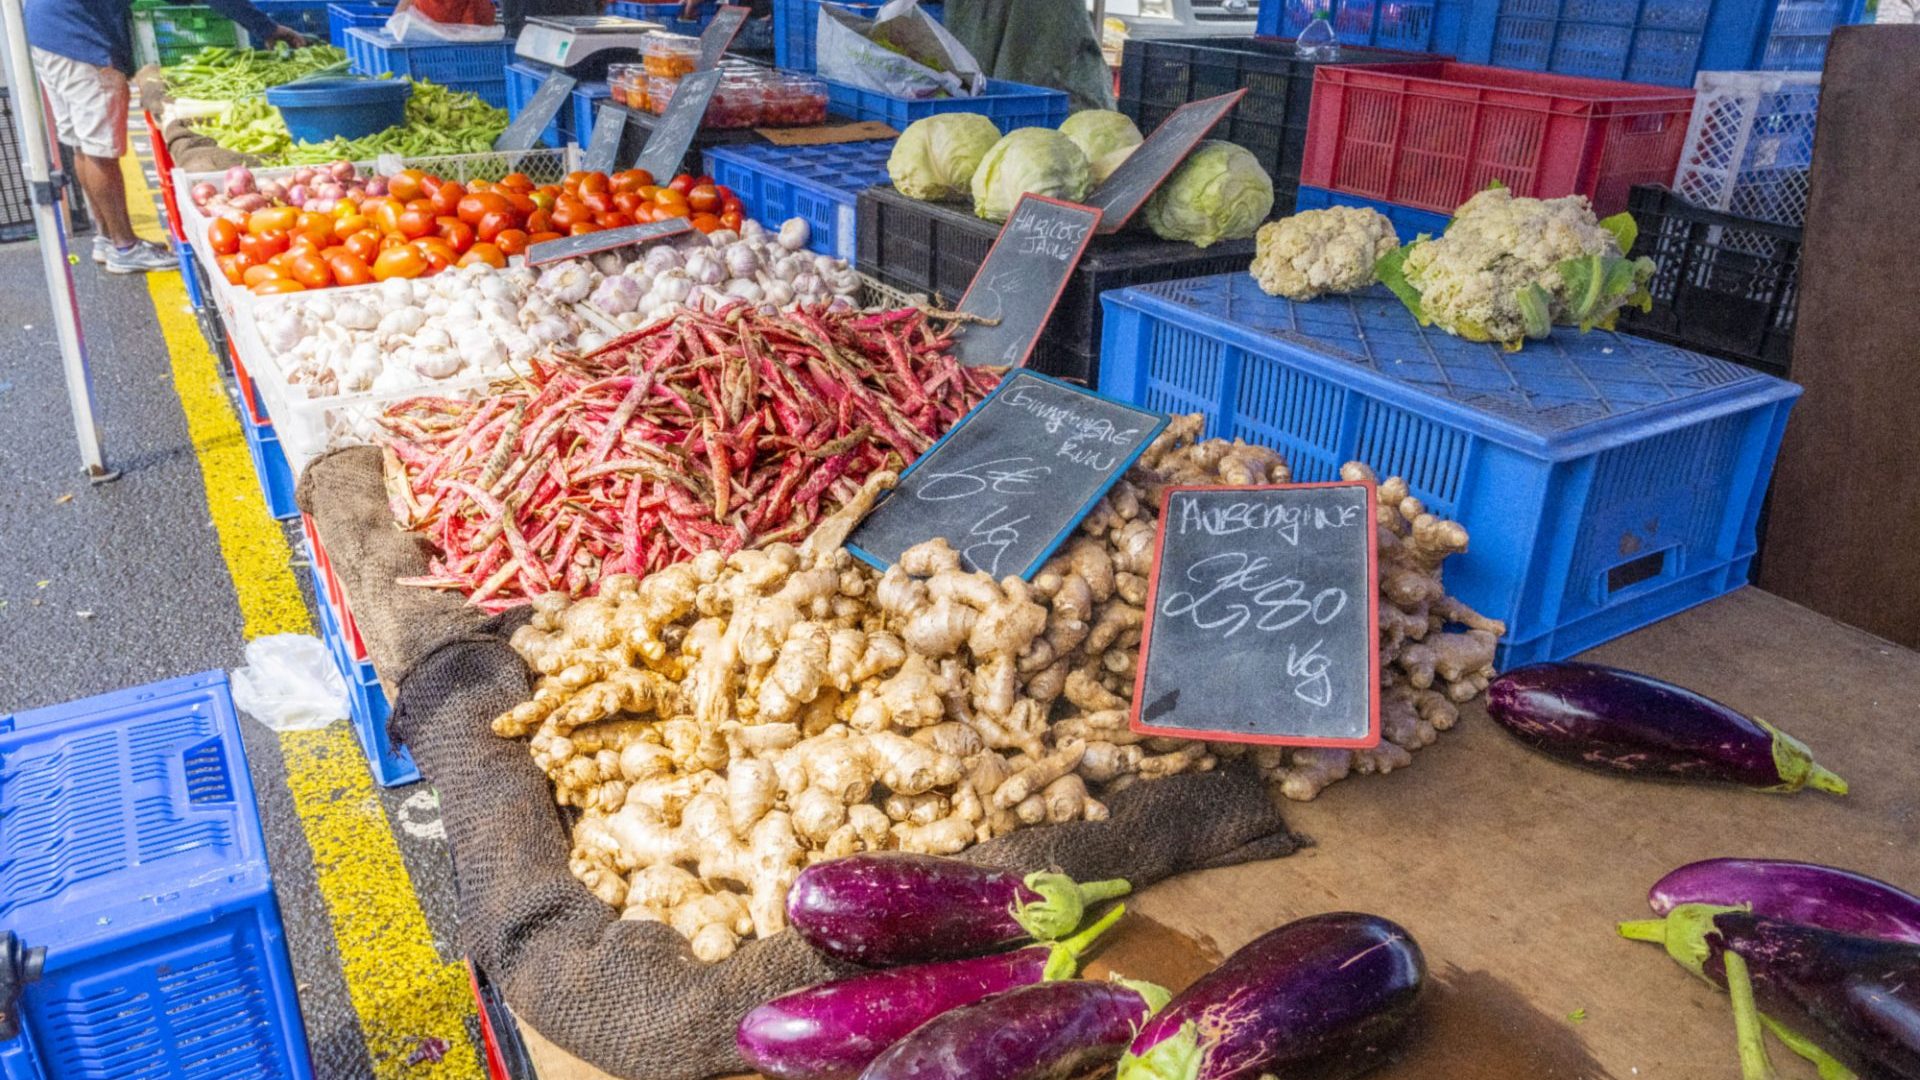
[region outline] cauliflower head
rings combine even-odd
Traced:
[[[1399,246],[1391,220],[1372,208],[1336,206],[1325,209],[1309,210],[1263,225],[1257,233],[1256,255],[1249,271],[1265,293],[1298,301],[1310,300],[1329,293],[1348,293],[1370,286],[1377,280],[1376,263]]]
[[[1650,259],[1627,260],[1635,226],[1626,214],[1598,222],[1584,196],[1573,195],[1547,200],[1513,196],[1507,188],[1494,186],[1461,205],[1442,237],[1421,237],[1381,263],[1381,275],[1425,323],[1474,341],[1495,341],[1515,350],[1528,338],[1544,338],[1555,324],[1610,328],[1618,311],[1630,303],[1650,303],[1645,287],[1655,269]]]

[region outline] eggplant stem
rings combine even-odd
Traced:
[[[1821,1080],[1859,1080],[1856,1074],[1806,1037],[1785,1027],[1769,1016],[1760,1013],[1759,1020],[1781,1043],[1794,1053],[1815,1065]]]
[[[1132,890],[1131,884],[1122,878],[1087,883],[1080,886],[1083,903],[1091,904],[1119,898],[1130,894]]]
[[[1665,944],[1667,939],[1667,920],[1663,918],[1627,921],[1618,924],[1617,929],[1621,937],[1631,940]]]
[[[1080,926],[1088,907],[1096,903],[1127,895],[1132,890],[1129,882],[1120,879],[1079,884],[1064,874],[1037,872],[1024,878],[1024,887],[1040,899],[1031,902],[1014,904],[1009,911],[1010,916],[1033,938],[1040,941],[1059,940],[1071,934]]]
[[[1835,773],[1813,762],[1807,785],[1816,789],[1843,796],[1848,794],[1849,786],[1846,780]]]
[[[1744,958],[1730,948],[1722,953],[1728,992],[1731,1000],[1743,1080],[1779,1080],[1768,1057],[1764,1040],[1764,1033],[1755,1001],[1750,973]]]
[[[1081,956],[1104,932],[1118,922],[1125,914],[1125,906],[1117,904],[1101,918],[1074,936],[1054,943],[1050,947],[1051,953],[1043,971],[1042,981],[1052,981],[1071,978],[1076,973]]]

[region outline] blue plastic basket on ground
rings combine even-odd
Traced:
[[[209,672],[0,718],[0,923],[29,947],[46,948],[42,977],[26,985],[18,1008],[24,1034],[0,1046],[0,1074],[14,1080],[310,1080],[313,1073],[245,753],[224,673]]]
[[[327,6],[327,34],[329,42],[337,47],[346,48],[346,31],[355,27],[379,28],[395,13],[392,5],[369,3],[332,3]]]
[[[321,143],[336,138],[359,139],[405,123],[406,104],[412,93],[412,84],[404,80],[377,79],[355,76],[333,76],[307,79],[265,90],[266,102],[278,110],[292,138],[303,143]]]
[[[369,75],[391,74],[436,83],[449,88],[476,94],[495,107],[506,107],[506,66],[513,61],[514,39],[481,43],[400,43],[378,28],[357,27],[347,30],[345,46],[354,72]]]
[[[859,193],[872,185],[889,183],[886,163],[894,144],[892,139],[819,146],[783,147],[760,145],[709,148],[705,152],[705,170],[718,183],[734,190],[752,217],[774,230],[789,218],[799,217],[809,222],[811,250],[852,262],[858,255],[855,234]]]
[[[314,568],[312,579],[317,603],[319,629],[348,690],[350,705],[350,722],[376,782],[383,787],[396,787],[419,781],[420,774],[407,750],[394,744],[387,732],[391,706],[371,662],[355,660],[335,614],[335,601],[318,569],[314,553],[308,548],[308,561]]]
[[[817,68],[816,48],[817,20],[823,0],[773,0],[772,31],[776,66],[811,73]],[[865,18],[872,18],[884,4],[879,2],[851,2],[834,4]],[[921,10],[937,21],[943,19],[943,4],[922,2]]]
[[[1507,622],[1498,667],[1566,657],[1744,585],[1755,550],[1756,522],[1797,387],[1728,362],[1623,334],[1561,330],[1512,354],[1421,327],[1385,287],[1303,304],[1266,296],[1245,272],[1106,292],[1099,386],[1106,395],[1166,412],[1206,414],[1209,436],[1238,437],[1274,447],[1287,457],[1297,481],[1333,480],[1344,461],[1362,460],[1383,477],[1399,475],[1434,513],[1462,522],[1471,537],[1470,551],[1447,561],[1448,591],[1486,616]]]
[[[1342,44],[1451,55],[1459,38],[1467,0],[1264,0],[1259,9],[1258,35],[1295,39],[1305,28],[1317,10],[1327,9],[1337,36]]]
[[[923,117],[950,112],[975,112],[989,117],[1003,133],[1030,126],[1058,127],[1068,116],[1068,96],[1062,91],[997,80],[989,80],[986,92],[978,96],[913,99],[887,95],[824,78],[828,92],[830,113],[858,120],[884,121],[899,131]]]
[[[1402,242],[1411,242],[1418,234],[1440,235],[1450,219],[1447,215],[1414,207],[1361,197],[1317,187],[1303,185],[1297,191],[1295,212],[1341,206],[1375,209],[1389,219]]]

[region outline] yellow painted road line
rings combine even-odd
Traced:
[[[466,1024],[475,1011],[464,966],[440,958],[360,748],[347,725],[338,723],[323,731],[288,733],[281,738],[288,785],[311,849],[316,880],[329,914],[348,994],[359,1020],[377,1080],[467,1080],[485,1075]],[[268,516],[237,418],[222,387],[216,364],[199,333],[177,273],[146,275],[156,315],[170,355],[173,377],[207,491],[210,515],[236,591],[246,639],[274,633],[313,633],[312,623],[290,565],[291,552],[281,527]],[[145,202],[147,189],[136,168],[129,177],[130,207]],[[440,1061],[432,1062],[429,1040],[438,1041]]]

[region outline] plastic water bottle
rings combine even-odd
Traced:
[[[1340,54],[1339,41],[1330,20],[1330,13],[1323,8],[1315,11],[1313,18],[1296,40],[1296,55],[1298,59],[1319,63],[1337,62]]]

